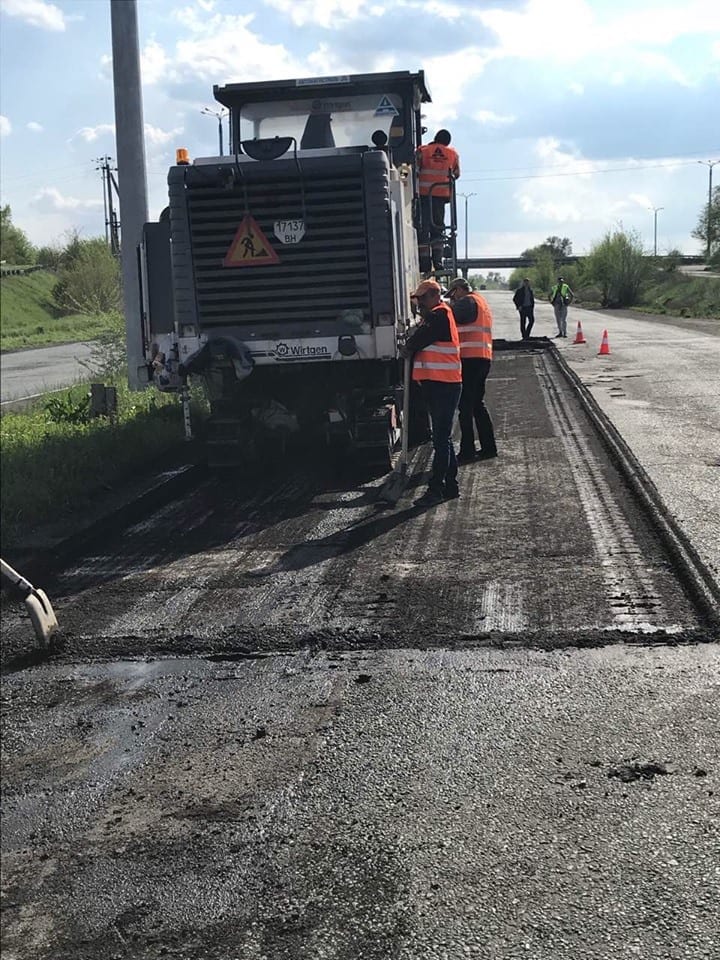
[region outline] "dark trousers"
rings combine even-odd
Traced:
[[[463,382],[459,408],[459,418],[461,434],[460,456],[470,456],[475,452],[474,425],[477,429],[481,453],[496,453],[497,449],[493,426],[490,416],[484,404],[485,386],[491,366],[491,360],[480,358],[462,359]]]
[[[523,340],[529,339],[532,328],[534,324],[534,307],[519,307],[521,334]]]
[[[434,195],[421,195],[420,199],[421,203],[421,244],[429,244],[432,266],[437,270],[442,269],[444,241],[445,215],[445,206],[449,201]]]
[[[462,388],[461,384],[427,380],[422,382],[422,393],[430,415],[434,455],[429,486],[431,490],[442,493],[444,487],[451,487],[457,483],[458,466],[452,438],[453,424]]]

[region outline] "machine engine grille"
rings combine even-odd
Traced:
[[[370,321],[370,294],[368,286],[367,232],[362,172],[357,168],[304,179],[304,204],[300,179],[292,169],[286,176],[254,177],[229,190],[213,185],[191,187],[186,191],[198,316],[201,327],[252,324],[255,329],[280,323],[304,325],[337,320],[351,312],[365,321]],[[237,266],[222,266],[245,215],[251,216],[278,257],[278,262]],[[296,244],[283,244],[274,234],[275,221],[305,219],[305,236]]]

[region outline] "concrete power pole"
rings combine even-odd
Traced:
[[[143,225],[148,219],[143,119],[136,0],[110,0],[111,16],[113,68],[120,218],[122,226],[121,258],[128,364],[128,381],[131,389],[142,389],[148,381],[143,341],[137,249],[141,239]]]

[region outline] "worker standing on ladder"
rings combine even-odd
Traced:
[[[432,142],[419,147],[416,153],[421,211],[420,246],[420,269],[422,273],[437,272],[442,271],[445,219],[445,208],[451,198],[452,182],[460,177],[459,155],[455,149],[450,146],[451,134],[446,129],[440,129],[436,134]]]

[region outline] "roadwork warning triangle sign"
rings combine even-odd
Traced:
[[[223,261],[223,267],[236,267],[274,264],[279,262],[279,257],[253,217],[246,215],[241,222]]]

